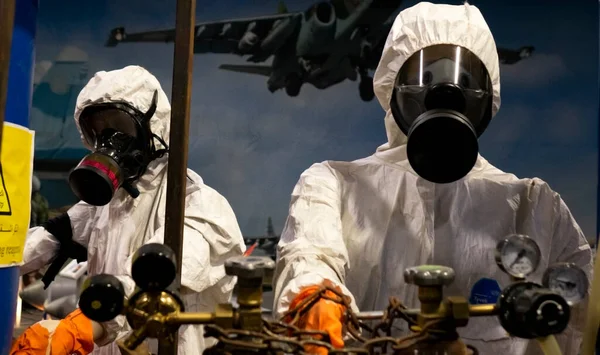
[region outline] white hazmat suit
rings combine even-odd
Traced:
[[[385,310],[390,296],[396,296],[410,307],[418,307],[417,287],[404,283],[403,269],[417,265],[434,264],[450,266],[457,272],[454,283],[445,289],[445,294],[467,296],[477,281],[484,278],[496,280],[503,289],[512,281],[494,264],[495,245],[511,233],[527,234],[539,244],[542,255],[541,265],[529,280],[538,282],[549,264],[558,261],[574,262],[591,276],[591,250],[582,232],[560,196],[541,179],[522,179],[498,169],[480,156],[471,172],[461,180],[447,184],[435,184],[422,179],[412,170],[406,155],[406,137],[400,130],[390,112],[390,102],[396,74],[407,59],[422,48],[437,44],[459,45],[476,54],[487,68],[493,85],[493,115],[500,107],[499,65],[497,51],[492,35],[481,13],[474,5],[439,5],[423,2],[401,12],[395,20],[384,47],[381,60],[374,76],[374,88],[378,99],[386,113],[385,120],[388,142],[378,148],[374,155],[351,162],[330,161],[314,164],[302,174],[292,193],[289,215],[278,248],[277,268],[274,279],[274,312],[280,317],[302,288],[328,280],[339,286],[351,298],[354,311]],[[471,318],[467,327],[458,329],[465,342],[476,346],[482,354],[505,354],[518,355],[538,352],[535,342],[509,337],[495,317]],[[584,304],[572,314],[569,329],[557,338],[565,355],[576,355],[580,346]],[[405,331],[396,329],[397,336]]]
[[[167,187],[167,155],[150,162],[148,168],[135,185],[140,192],[140,196],[133,200],[123,189],[119,189],[109,204],[99,207],[93,206],[81,201],[68,210],[75,241],[88,249],[88,275],[105,273],[117,276],[124,286],[127,294],[131,294],[136,286],[131,277],[131,259],[136,250],[145,243],[163,243],[164,234]],[[185,207],[182,271],[182,293],[186,311],[197,312],[212,311],[217,304],[229,301],[236,279],[225,275],[224,262],[230,257],[243,255],[245,245],[233,211],[226,199],[204,183],[200,176],[188,168]],[[156,112],[150,121],[151,131],[168,143],[171,111],[169,102],[157,79],[145,69],[138,66],[129,66],[119,70],[98,72],[83,89],[78,97],[75,113],[76,123],[84,107],[92,104],[117,101],[127,102],[142,112],[148,111],[155,89],[159,92]],[[29,229],[24,252],[24,262],[20,269],[22,274],[38,269],[52,261],[60,245],[55,238],[42,227]],[[124,317],[120,316],[113,320],[102,324],[105,329],[105,336],[99,340],[93,354],[104,355],[121,355],[113,340],[123,337],[130,329]],[[198,355],[215,341],[203,338],[203,326],[183,326],[179,332],[178,355]],[[150,351],[157,353],[157,342],[149,339]]]

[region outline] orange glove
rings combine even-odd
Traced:
[[[307,330],[326,331],[329,335],[332,346],[338,348],[344,347],[344,343],[342,335],[343,319],[346,309],[344,306],[338,303],[322,298],[313,305],[299,320],[297,326],[302,329]],[[290,309],[294,308],[301,302],[316,292],[321,287],[316,285],[304,288],[294,299],[290,305]],[[327,348],[311,345],[305,346],[305,351],[309,353],[323,355],[328,353]],[[339,297],[331,291],[326,291],[325,295],[332,298]]]
[[[67,354],[86,355],[92,352],[94,348],[93,329],[91,320],[84,316],[78,308],[62,320],[46,320],[38,322],[30,327],[14,342],[9,355],[58,355]]]

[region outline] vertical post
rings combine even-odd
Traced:
[[[597,185],[597,225],[596,238],[596,242],[594,247],[595,253],[599,253],[599,248],[598,244],[600,241],[600,158],[599,156],[598,170],[598,174],[597,179],[599,183]],[[597,331],[595,351],[595,355],[600,355],[600,331]],[[600,120],[600,94],[599,97],[598,110],[599,118]],[[599,138],[599,153],[600,151],[600,124],[599,126],[598,136]],[[600,57],[599,59],[598,67],[600,70]],[[600,6],[598,6],[599,15],[600,17]],[[599,89],[600,87],[600,74],[599,76]],[[599,33],[600,35],[600,28]]]
[[[2,140],[2,132],[5,122],[24,127],[28,127],[32,93],[36,21],[38,6],[38,0],[0,0],[0,147]],[[17,297],[19,280],[19,266],[11,265],[0,265],[0,315],[0,354],[7,354],[11,345],[16,312]],[[26,206],[30,204],[30,197],[22,193],[23,199],[28,198],[28,201],[21,201]]]
[[[600,248],[598,244],[600,241],[600,155],[599,157],[597,169],[597,181],[598,179],[597,188],[597,212],[596,210],[597,218],[597,222],[596,239],[594,248],[597,253]],[[598,146],[598,150],[600,153],[600,124],[598,130],[598,140],[599,138]],[[599,94],[598,110],[599,120],[600,118],[600,96]],[[600,73],[599,71],[598,85],[600,89]],[[597,353],[600,354],[600,343],[598,346]],[[600,59],[599,57],[598,67],[600,70]],[[600,6],[598,6],[599,17],[600,15]],[[599,33],[600,35],[600,28]]]
[[[15,0],[0,0],[0,127],[3,126],[5,120],[7,96],[8,80],[11,58],[10,59],[15,12]],[[2,129],[0,129],[0,144],[2,140]]]
[[[179,288],[181,281],[182,250],[183,244],[183,227],[185,211],[185,196],[187,173],[190,105],[192,81],[195,18],[196,0],[177,0],[175,39],[174,51],[172,93],[172,106],[170,130],[166,204],[165,229],[164,243],[174,251],[177,259],[177,277],[174,283],[174,288]],[[177,334],[173,334],[172,339],[159,342],[159,355],[165,355],[177,354]]]

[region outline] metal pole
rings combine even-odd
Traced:
[[[15,9],[15,0],[0,0],[0,128],[2,128],[5,120],[5,114],[7,95],[8,81],[8,77],[10,62],[10,56],[14,21]],[[2,140],[2,133],[3,129],[0,129],[0,144]]]
[[[5,118],[5,114],[7,98],[8,75],[10,64],[10,55],[14,20],[15,6],[15,0],[0,0],[0,150],[1,148],[2,135]],[[9,267],[0,269],[0,282],[5,285],[0,295],[0,299],[2,303],[2,313],[7,315],[5,321],[0,322],[0,352],[4,353],[8,353],[12,340],[15,318],[11,315],[16,315],[16,301],[18,290],[18,285],[19,275],[17,267]]]
[[[167,208],[165,219],[165,230],[164,243],[174,251],[177,259],[177,276],[174,287],[178,289],[181,282],[181,275],[183,228],[185,208],[185,196],[187,173],[190,105],[192,81],[194,38],[196,0],[177,0],[172,92],[172,107],[170,131],[166,202]],[[159,355],[166,355],[177,354],[177,334],[173,334],[172,339],[159,342]]]
[[[7,123],[11,124],[12,128],[18,127],[25,128],[29,127],[35,46],[36,21],[38,6],[37,0],[0,0],[0,146],[4,145],[5,152],[15,151],[15,146],[6,146],[6,140],[2,141],[2,133]],[[0,265],[0,315],[0,354],[8,354],[11,345],[15,322],[18,293],[19,277],[19,264],[12,263],[7,265]],[[30,196],[23,192],[12,195],[10,200],[23,207],[30,203]],[[2,170],[4,176],[15,174],[13,167],[7,164]],[[18,176],[25,181],[30,181],[31,177],[26,175]],[[9,213],[9,217],[3,214],[2,218],[20,218]],[[6,240],[1,240],[0,248],[4,249]],[[11,240],[10,245],[15,241]]]

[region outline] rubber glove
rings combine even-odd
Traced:
[[[299,319],[296,325],[299,329],[309,330],[324,331],[328,333],[332,345],[336,348],[344,348],[343,334],[343,321],[346,307],[336,302],[321,298]],[[316,285],[303,288],[290,304],[290,309],[294,308],[301,302],[319,290],[321,286]],[[309,345],[305,347],[305,351],[314,354],[327,354],[328,350],[324,347]],[[336,294],[330,291],[326,291],[325,295],[332,298],[339,298]]]
[[[94,348],[94,339],[92,321],[85,316],[77,309],[62,320],[46,320],[38,322],[26,329],[24,333],[16,339],[10,351],[10,355],[52,355],[67,354],[86,355],[92,352]]]

